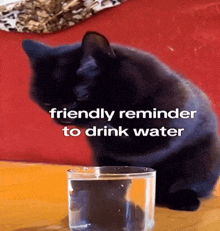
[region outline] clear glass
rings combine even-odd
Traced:
[[[156,171],[152,169],[143,167],[118,166],[90,167],[77,166],[67,172],[68,176],[68,192],[69,226],[72,231],[149,231],[153,230],[154,224],[155,193]]]

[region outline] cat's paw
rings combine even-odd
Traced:
[[[199,200],[196,192],[192,190],[186,189],[184,189],[168,195],[168,203],[171,208],[177,210],[194,211],[198,209],[200,205],[200,201]]]

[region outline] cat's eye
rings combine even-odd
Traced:
[[[44,103],[45,106],[51,106],[51,104],[49,103]]]

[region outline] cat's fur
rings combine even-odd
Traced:
[[[191,111],[197,111],[194,119],[120,119],[116,116],[109,122],[102,120],[74,119],[56,119],[59,124],[72,124],[83,127],[90,127],[94,122],[96,126],[101,127],[105,125],[116,128],[121,126],[130,130],[134,128],[159,128],[163,126],[167,128],[185,128],[181,137],[162,137],[135,137],[131,132],[129,137],[90,137],[89,140],[94,151],[95,159],[98,165],[129,165],[151,167],[157,170],[157,202],[169,204],[171,208],[181,210],[196,210],[199,206],[199,197],[204,197],[210,194],[219,176],[220,164],[220,156],[217,120],[206,95],[198,88],[168,67],[152,55],[144,52],[118,45],[110,45],[105,37],[95,32],[88,32],[84,37],[82,43],[68,46],[62,46],[53,48],[37,42],[29,40],[24,41],[23,46],[31,61],[33,69],[31,92],[32,98],[44,109],[48,111],[52,108],[74,110],[85,110],[89,111],[98,108],[104,108],[109,111],[132,110],[163,110],[168,111],[176,109]]]

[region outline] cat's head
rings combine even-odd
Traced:
[[[53,108],[60,110],[67,107],[67,110],[85,110],[89,111],[98,108],[104,108],[108,110],[115,110],[120,103],[125,105],[125,101],[131,97],[132,86],[124,81],[124,74],[121,70],[120,65],[120,60],[115,53],[108,40],[102,35],[95,32],[87,32],[84,37],[81,43],[67,46],[51,47],[36,41],[26,39],[23,43],[23,47],[31,62],[33,73],[31,84],[31,96],[43,109],[49,112]],[[63,124],[69,124],[82,125],[90,120],[76,119],[67,119],[61,118],[56,121]]]

